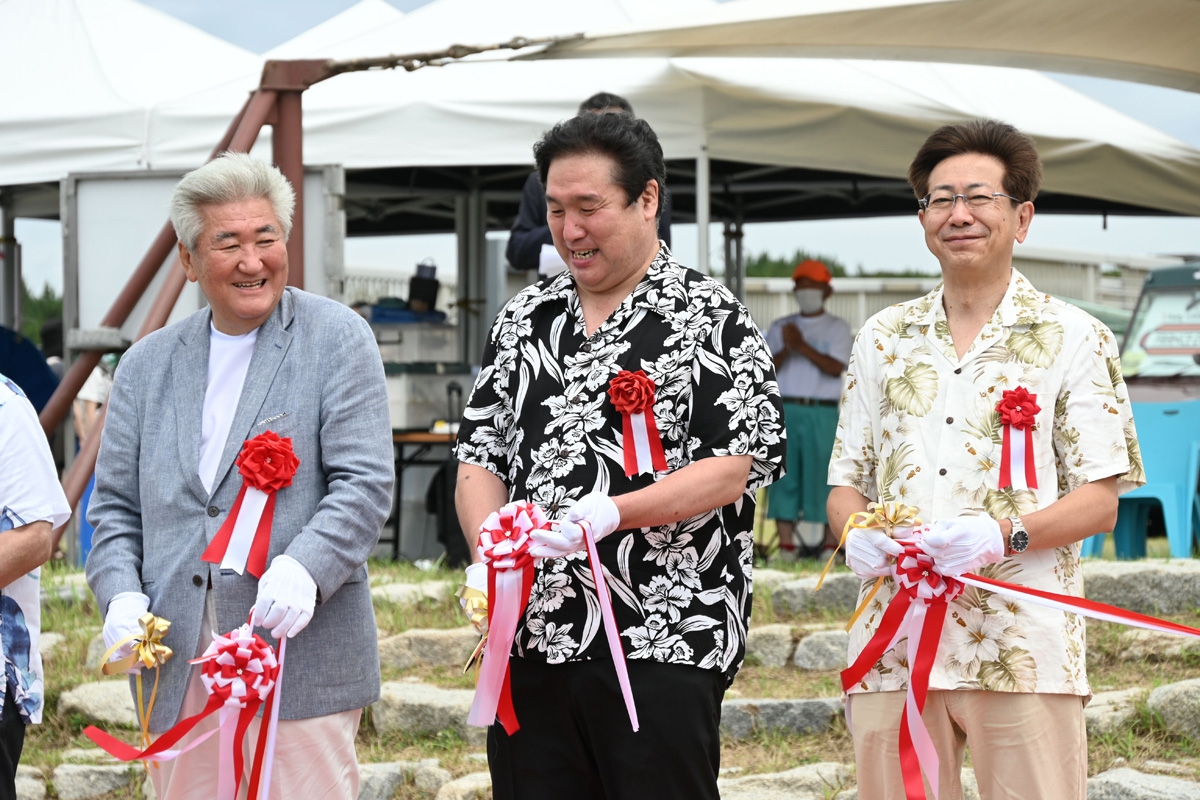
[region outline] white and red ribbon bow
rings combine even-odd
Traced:
[[[240,575],[246,571],[260,579],[266,568],[277,490],[290,485],[300,463],[293,450],[291,438],[281,438],[271,431],[267,431],[245,442],[236,462],[243,479],[243,484],[227,518],[201,557],[203,561],[219,564],[221,569],[232,569]]]
[[[481,527],[478,547],[481,559],[488,567],[487,644],[468,721],[472,726],[487,727],[498,719],[510,737],[520,729],[511,695],[509,660],[517,626],[528,603],[534,577],[533,557],[529,553],[532,531],[548,529],[550,524],[541,508],[529,502],[513,502],[488,517]],[[590,566],[599,602],[602,620],[619,683],[633,730],[637,731],[639,726],[625,659],[610,595],[590,524],[581,522]]]
[[[1162,620],[1082,598],[1039,590],[992,579],[970,573],[954,578],[947,578],[938,572],[934,561],[921,550],[919,535],[903,541],[906,550],[896,561],[894,577],[899,589],[886,610],[876,631],[854,663],[841,673],[843,690],[847,691],[858,683],[902,636],[908,635],[909,685],[899,733],[899,756],[907,800],[925,800],[922,771],[935,799],[939,796],[939,757],[921,717],[928,692],[930,676],[936,656],[949,603],[968,585],[1046,607],[1097,619],[1200,639],[1200,629]]]
[[[921,716],[927,698],[930,674],[935,660],[949,603],[962,591],[963,583],[943,576],[934,569],[934,562],[913,541],[906,541],[904,553],[897,558],[894,577],[899,589],[886,610],[874,635],[853,664],[841,673],[843,690],[847,691],[860,681],[903,635],[908,635],[907,657],[909,666],[909,686],[901,721],[899,750],[903,780],[908,800],[925,799],[921,773],[923,768],[936,798],[938,794],[938,755]]]
[[[656,386],[653,380],[641,370],[634,371],[622,370],[610,381],[608,393],[611,402],[622,415],[622,442],[626,477],[668,469],[665,453],[653,414]]]
[[[266,641],[254,633],[252,620],[224,636],[214,633],[212,642],[202,656],[188,663],[201,664],[201,679],[210,698],[200,713],[180,721],[143,750],[139,750],[90,725],[83,732],[102,749],[122,761],[138,760],[164,762],[173,760],[193,749],[215,734],[219,734],[218,785],[216,800],[236,800],[244,765],[243,741],[249,725],[264,702],[264,724],[260,729],[253,759],[247,798],[267,798],[269,794],[279,707],[278,697],[286,640],[280,640],[279,657]],[[214,712],[218,714],[218,727],[198,737],[181,749],[171,749],[203,719]]]
[[[999,485],[1000,489],[1011,487],[1021,490],[1038,488],[1033,438],[1035,418],[1041,409],[1036,402],[1036,395],[1030,393],[1022,386],[1011,390],[1005,390],[996,407],[1003,429],[1003,433]],[[1015,473],[1011,467],[1014,462],[1019,466]]]
[[[509,736],[518,731],[519,727],[512,701],[508,662],[517,627],[527,605],[534,577],[533,558],[529,552],[532,530],[549,528],[549,524],[541,508],[531,503],[508,503],[486,519],[480,529],[478,549],[482,561],[488,565],[488,638],[475,694],[467,723],[486,728],[498,719]]]

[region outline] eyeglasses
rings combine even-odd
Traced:
[[[990,205],[999,197],[1003,197],[1018,203],[1024,202],[1017,198],[1001,192],[989,192],[985,189],[975,189],[970,195],[945,192],[932,193],[918,201],[920,209],[938,213],[946,213],[950,212],[960,197],[966,206],[972,209],[981,209]]]

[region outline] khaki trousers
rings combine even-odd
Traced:
[[[269,800],[296,800],[300,798],[319,798],[333,800],[356,800],[359,793],[359,774],[354,743],[361,717],[361,708],[331,715],[301,720],[280,720],[276,740],[275,756]],[[219,733],[174,761],[151,765],[149,771],[158,800],[209,800],[216,796]],[[199,666],[193,666],[180,717],[184,719],[200,712],[207,703],[208,696],[201,680]],[[244,741],[244,775],[237,797],[245,798],[252,766],[251,762],[262,718],[256,718],[250,725]],[[215,712],[195,727],[177,747],[184,746],[201,734],[218,726]],[[210,591],[201,631],[216,630],[215,614]],[[209,643],[202,641],[196,655],[201,655]],[[283,681],[287,682],[287,665],[285,660]]]
[[[1087,748],[1083,710],[1085,698],[1072,695],[930,690],[922,716],[939,756],[940,800],[962,800],[961,772],[965,747],[970,744],[972,761],[982,800],[1086,800]],[[849,696],[847,712],[854,739],[859,797],[865,800],[905,800],[898,750],[898,734],[905,692],[855,693]],[[926,794],[931,796],[927,781]]]

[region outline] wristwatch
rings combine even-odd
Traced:
[[[1005,555],[1009,556],[1025,552],[1029,545],[1029,535],[1024,525],[1018,516],[1008,517],[1012,529],[1008,541]]]

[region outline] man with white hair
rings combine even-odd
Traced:
[[[86,573],[105,617],[104,637],[110,647],[139,631],[139,619],[148,611],[172,623],[164,643],[178,655],[163,665],[150,729],[159,734],[202,709],[207,699],[198,667],[189,669],[188,659],[205,651],[212,633],[224,634],[245,623],[250,612],[275,641],[288,636],[272,797],[357,798],[359,785],[354,741],[363,707],[379,698],[380,682],[375,623],[365,565],[390,509],[394,472],[388,408],[381,357],[367,322],[346,306],[288,287],[287,241],[294,203],[293,189],[277,169],[242,154],[226,154],[182,178],[171,201],[171,217],[180,240],[179,254],[188,279],[199,283],[210,307],[141,340],[124,355],[115,376],[97,468],[97,485],[88,514],[97,529]],[[214,796],[218,772],[217,737],[150,772],[159,799]],[[236,524],[226,550],[214,553],[231,518],[246,512],[243,495],[256,480],[247,470],[255,447],[269,447],[268,466],[291,465],[272,486],[271,523],[248,526],[254,542],[240,541]],[[232,556],[244,544],[251,557]]]

